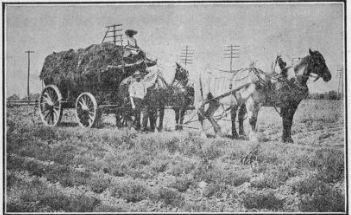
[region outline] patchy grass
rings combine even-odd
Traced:
[[[112,184],[112,186],[111,195],[118,198],[122,198],[126,200],[128,202],[138,202],[145,199],[149,198],[150,194],[151,194],[149,190],[148,190],[146,186],[139,182],[133,181],[121,181],[123,182]]]
[[[279,211],[283,209],[283,207],[284,201],[279,199],[275,196],[273,192],[254,192],[256,193],[251,192],[251,193],[246,193],[243,199],[243,204],[244,204],[246,208],[253,209],[267,209],[275,211]]]
[[[29,113],[31,109],[23,107],[7,109],[6,182],[7,210],[18,212],[164,212],[277,212],[333,212],[344,211],[345,187],[344,155],[342,149],[343,141],[343,115],[340,104],[317,101],[305,101],[299,108],[294,118],[293,135],[296,144],[280,144],[281,128],[281,120],[273,109],[264,107],[258,116],[258,131],[266,136],[263,142],[255,143],[245,140],[234,140],[227,138],[201,138],[197,132],[190,132],[186,129],[181,132],[167,131],[159,133],[142,133],[119,130],[111,126],[99,129],[74,127],[67,126],[69,118],[63,117],[64,125],[53,128],[42,126],[39,117]],[[228,122],[222,121],[224,131],[228,129]]]
[[[175,207],[182,207],[184,204],[184,198],[181,194],[176,191],[166,188],[160,188],[158,192],[157,199],[158,201],[162,201],[164,204],[169,205]]]

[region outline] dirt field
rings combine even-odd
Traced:
[[[6,196],[7,211],[46,212],[105,212],[109,211],[124,212],[128,211],[151,212],[190,212],[194,211],[221,212],[257,212],[282,211],[287,212],[310,211],[345,211],[344,135],[345,135],[343,106],[343,101],[305,100],[299,107],[294,119],[293,132],[294,144],[282,144],[280,140],[282,126],[280,117],[273,108],[263,108],[259,114],[258,123],[260,142],[255,144],[247,140],[233,140],[229,138],[200,138],[198,129],[188,128],[181,132],[174,132],[173,110],[166,111],[165,131],[160,133],[140,133],[116,129],[113,116],[104,116],[104,127],[99,129],[87,129],[78,127],[73,117],[73,111],[66,111],[61,126],[53,128],[44,127],[40,121],[38,114],[34,114],[33,107],[7,108],[7,152],[6,156],[7,178]],[[224,130],[229,134],[229,121],[221,120]],[[191,127],[199,127],[198,121],[187,125]],[[186,120],[192,118],[190,111]],[[248,122],[244,123],[248,132]],[[214,132],[209,128],[208,133]]]

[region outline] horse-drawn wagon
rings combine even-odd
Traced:
[[[70,108],[75,108],[77,121],[80,126],[87,127],[96,126],[102,113],[113,111],[115,114],[117,109],[122,108],[124,99],[119,96],[119,86],[123,79],[131,75],[137,70],[143,70],[147,67],[155,65],[155,61],[148,60],[143,54],[138,55],[127,58],[123,57],[125,47],[116,45],[112,43],[101,43],[103,44],[91,45],[85,49],[71,50],[52,54],[46,57],[40,76],[45,86],[41,93],[39,104],[40,115],[44,124],[50,126],[55,126],[60,122],[64,110]]]

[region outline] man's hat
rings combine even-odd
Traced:
[[[131,37],[132,37],[132,36],[137,34],[137,31],[135,30],[129,29],[125,31],[125,34]]]
[[[138,69],[133,75],[133,77],[141,77],[141,73]]]

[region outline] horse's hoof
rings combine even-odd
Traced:
[[[234,134],[232,134],[232,139],[239,139],[239,135],[236,133]]]
[[[283,138],[282,141],[284,143],[294,143],[293,139],[290,137],[286,138]]]

